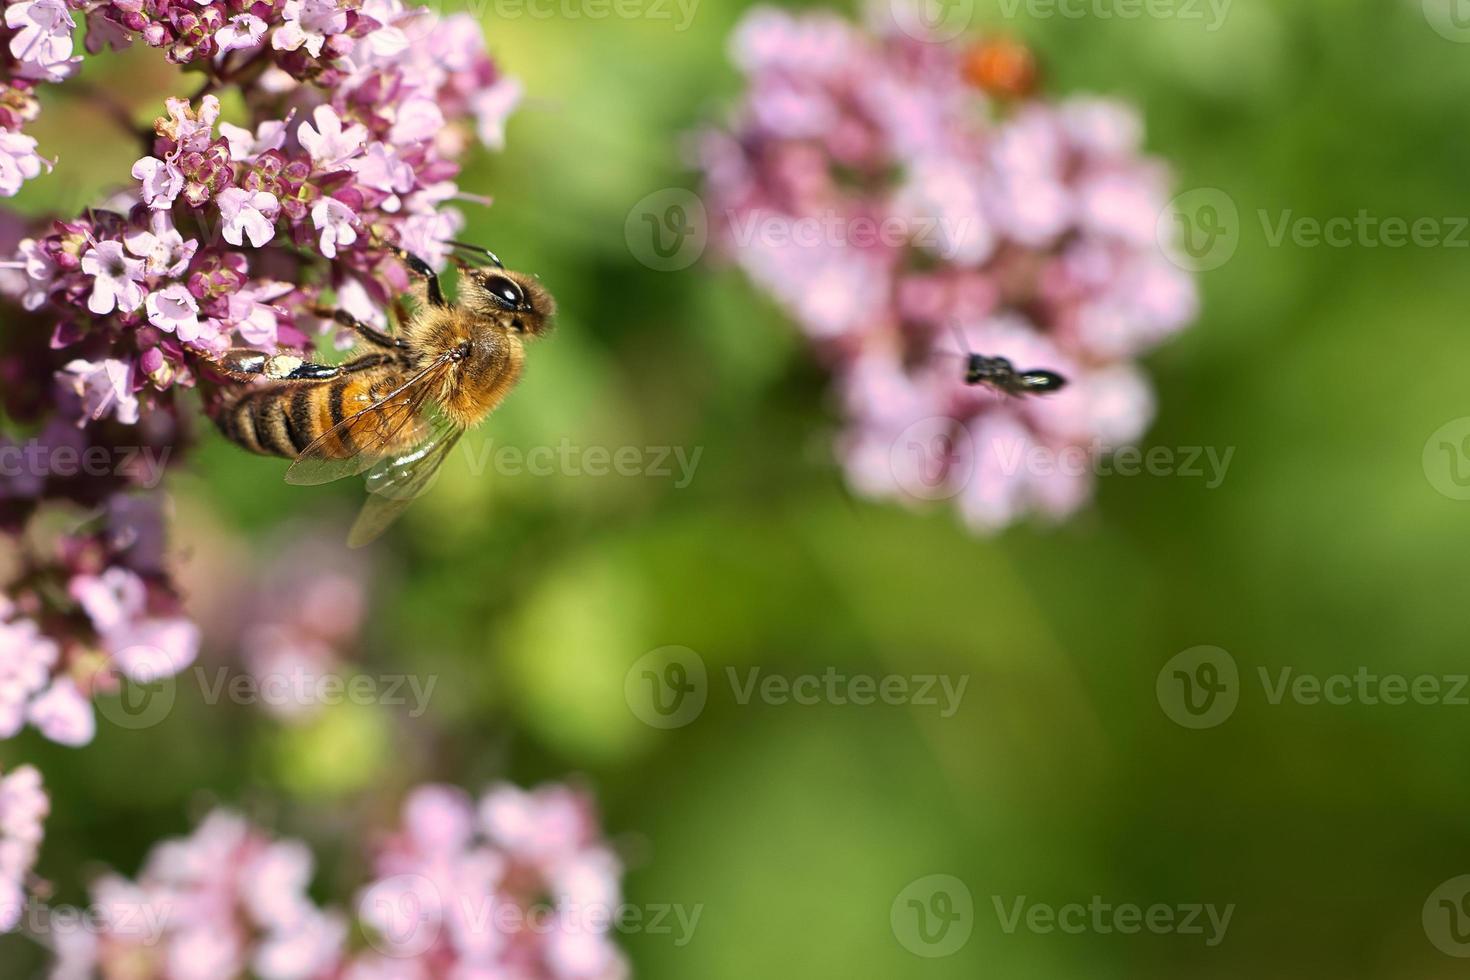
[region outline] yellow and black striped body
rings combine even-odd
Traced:
[[[275,382],[244,390],[215,414],[215,422],[224,436],[245,449],[259,454],[294,458],[345,419],[363,411],[403,386],[409,376],[401,365],[388,364],[324,380]],[[350,435],[343,431],[321,447],[323,454],[333,458],[350,458],[357,450]],[[405,448],[412,446],[423,434],[419,424],[405,425],[399,438],[392,440]],[[373,410],[386,418],[394,403],[390,402]]]

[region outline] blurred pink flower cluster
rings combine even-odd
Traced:
[[[24,910],[27,880],[35,863],[42,838],[44,821],[49,813],[50,805],[39,772],[31,766],[21,766],[0,775],[0,934],[15,928]]]
[[[315,716],[321,706],[316,696],[325,678],[338,672],[358,637],[368,606],[368,573],[364,559],[349,554],[340,536],[297,532],[295,540],[274,550],[268,564],[251,576],[253,584],[238,607],[244,614],[237,623],[241,659],[261,693],[261,702],[266,711],[284,720],[301,720]]]
[[[247,974],[266,980],[610,980],[627,976],[626,962],[609,937],[608,919],[620,901],[620,866],[602,840],[590,800],[564,786],[545,786],[529,792],[507,785],[492,787],[477,803],[453,787],[431,785],[417,788],[404,804],[403,827],[374,847],[377,876],[356,901],[366,948],[351,943],[348,916],[318,906],[307,896],[315,866],[309,849],[297,840],[274,841],[233,813],[215,812],[189,837],[156,846],[136,882],[111,875],[94,884],[92,897],[107,926],[100,932],[74,931],[53,937],[59,954],[51,980],[88,980],[95,976],[177,980],[227,980]]]
[[[386,842],[375,863],[378,878],[359,898],[360,917],[372,932],[378,953],[357,961],[349,980],[423,980],[513,977],[522,980],[620,980],[628,975],[628,965],[610,935],[621,900],[619,859],[602,840],[591,801],[577,790],[555,784],[529,791],[503,784],[492,787],[477,802],[451,786],[423,786],[405,803],[402,828]]]
[[[733,58],[746,77],[747,93],[727,127],[706,133],[699,143],[711,218],[718,240],[752,278],[794,316],[834,373],[847,420],[839,448],[851,485],[866,495],[912,500],[954,498],[965,521],[981,531],[999,528],[1030,512],[1060,519],[1090,498],[1095,459],[1142,436],[1153,415],[1152,388],[1133,359],[1191,322],[1198,310],[1193,279],[1172,261],[1155,232],[1170,195],[1167,170],[1141,153],[1142,124],[1129,107],[1097,98],[1048,99],[983,91],[975,71],[996,60],[965,43],[925,41],[890,24],[870,32],[824,12],[801,16],[759,8],[746,16],[733,37]],[[1022,400],[963,384],[967,352],[1010,358],[1016,368],[1057,370],[1070,384],[1056,395]]]
[[[467,13],[446,17],[393,0],[196,3],[167,0],[20,0],[8,4],[2,38],[8,55],[0,71],[0,193],[12,193],[41,167],[18,127],[35,116],[34,83],[59,81],[74,70],[75,13],[86,17],[88,52],[141,40],[196,70],[206,89],[194,99],[169,98],[123,188],[98,206],[30,228],[11,216],[0,221],[0,252],[13,255],[0,269],[0,294],[12,304],[0,345],[0,410],[33,436],[0,439],[0,532],[22,557],[15,567],[0,562],[0,595],[9,595],[0,622],[0,739],[28,719],[50,737],[75,745],[90,740],[94,724],[87,698],[127,677],[141,679],[180,669],[194,659],[198,634],[179,616],[180,598],[164,564],[160,507],[146,498],[186,447],[189,425],[178,410],[178,389],[202,384],[207,405],[217,394],[210,357],[229,347],[308,349],[334,326],[327,305],[381,326],[385,306],[408,285],[395,245],[440,265],[462,217],[456,209],[458,164],[475,139],[497,149],[521,90],[490,58],[477,20]],[[30,540],[36,523],[62,514],[69,525],[37,547]]]
[[[300,980],[330,976],[346,938],[348,924],[340,914],[318,908],[306,894],[314,872],[314,860],[307,846],[297,840],[274,841],[234,813],[215,811],[189,837],[162,842],[154,848],[135,882],[112,874],[94,882],[91,898],[106,928],[60,932],[53,937],[58,957],[52,980],[80,980],[97,976],[178,980],[227,980],[249,973],[267,980]]]
[[[198,629],[182,614],[164,568],[161,521],[156,498],[116,495],[108,498],[91,521],[53,534],[33,533],[22,540],[18,573],[0,599],[0,738],[11,738],[28,722],[53,741],[78,747],[91,741],[97,729],[91,697],[116,692],[123,678],[145,683],[177,673],[195,660],[199,641]]]

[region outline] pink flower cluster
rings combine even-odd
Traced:
[[[177,597],[163,572],[161,519],[152,498],[118,495],[108,499],[99,517],[87,527],[55,535],[41,547],[22,550],[20,578],[10,586],[11,598],[0,593],[0,738],[13,737],[27,722],[58,743],[77,747],[89,743],[97,732],[91,697],[116,692],[124,679],[144,684],[177,673],[195,660],[199,641],[197,628],[181,614]],[[66,596],[63,603],[47,596]]]
[[[870,33],[827,13],[801,16],[760,8],[747,16],[733,38],[733,58],[747,77],[748,93],[727,128],[706,133],[700,144],[709,208],[718,239],[750,276],[797,319],[834,373],[848,423],[839,446],[850,483],[864,494],[908,500],[954,498],[965,521],[979,530],[997,529],[1030,512],[1060,519],[1089,499],[1095,458],[1141,437],[1154,411],[1151,387],[1133,359],[1190,322],[1198,312],[1194,283],[1161,248],[1155,229],[1168,200],[1169,178],[1163,166],[1140,154],[1142,124],[1129,108],[1103,99],[992,98],[975,85],[975,48],[918,39],[893,27]],[[964,384],[965,353],[1007,357],[1020,370],[1049,369],[1067,377],[1066,389],[1043,398],[1020,399]]]
[[[377,953],[360,958],[348,975],[353,980],[423,980],[510,977],[527,980],[623,980],[629,967],[611,937],[612,920],[621,901],[621,866],[615,854],[601,841],[595,812],[586,796],[565,786],[548,785],[529,792],[504,783],[493,787],[476,802],[452,786],[425,786],[413,793],[404,807],[402,830],[388,839],[375,862],[379,878],[359,897],[359,916],[372,933]]]
[[[0,58],[0,171],[0,196],[14,196],[25,181],[37,177],[51,165],[37,153],[37,140],[21,132],[24,125],[35,120],[40,111],[34,88],[38,83],[61,81],[75,72],[81,59],[73,55],[75,23],[66,0],[17,0],[5,5],[4,28],[0,33],[5,49]]]
[[[346,937],[347,923],[340,914],[318,908],[306,894],[315,868],[310,850],[297,840],[274,841],[234,813],[215,811],[187,838],[165,841],[154,848],[136,882],[112,874],[93,883],[92,898],[108,926],[104,931],[70,930],[54,936],[58,957],[52,979],[124,976],[176,980],[225,980],[249,974],[268,980],[302,980],[330,976]]]
[[[337,673],[356,640],[367,611],[367,576],[362,559],[350,558],[340,537],[309,534],[277,550],[267,566],[252,577],[259,583],[241,605],[247,612],[238,634],[242,663],[257,682],[266,711],[287,721],[312,717],[322,706],[314,699],[324,677]]]
[[[618,862],[601,840],[594,811],[584,795],[558,785],[527,792],[506,784],[491,788],[477,803],[453,787],[430,785],[415,789],[404,806],[403,827],[375,848],[377,877],[359,896],[358,921],[369,947],[352,949],[347,915],[316,906],[306,894],[314,872],[311,852],[300,841],[274,841],[235,815],[216,811],[189,837],[156,846],[136,882],[110,875],[94,885],[92,898],[105,914],[106,932],[56,935],[59,958],[52,980],[88,980],[95,975],[182,980],[226,980],[248,973],[264,980],[470,980],[493,977],[520,980],[610,980],[627,976],[626,962],[608,935],[607,921],[620,900]]]
[[[50,806],[39,772],[31,766],[22,766],[0,776],[0,933],[8,932],[15,928],[23,912],[27,880],[35,863],[43,834],[43,828]]]
[[[324,307],[344,308],[366,323],[385,324],[384,307],[408,285],[395,245],[441,265],[462,217],[450,202],[469,198],[456,185],[460,161],[475,139],[498,149],[520,90],[490,59],[477,21],[468,14],[445,17],[392,0],[198,3],[167,0],[18,0],[8,5],[4,38],[9,54],[0,83],[0,170],[0,193],[20,187],[10,174],[34,175],[37,166],[3,153],[18,126],[34,116],[33,82],[60,80],[76,66],[71,50],[72,10],[85,14],[89,52],[141,39],[203,73],[206,91],[194,100],[169,99],[127,184],[102,207],[26,229],[13,217],[0,221],[1,295],[13,304],[0,345],[0,404],[9,418],[39,433],[19,442],[0,436],[0,532],[16,541],[63,504],[76,529],[28,556],[19,576],[0,582],[8,610],[0,621],[0,739],[14,732],[22,718],[70,745],[90,740],[94,725],[87,698],[124,678],[154,677],[193,660],[198,635],[179,615],[179,597],[164,566],[158,505],[129,501],[134,491],[157,489],[160,467],[182,457],[188,428],[179,417],[178,389],[202,385],[207,405],[219,394],[211,357],[231,346],[307,349],[334,326]],[[114,546],[142,534],[154,554],[144,569]],[[237,115],[226,119],[218,93],[233,89]]]

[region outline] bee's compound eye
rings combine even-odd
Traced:
[[[486,277],[484,281],[484,288],[509,310],[519,309],[524,303],[524,295],[521,287],[512,280],[504,276],[494,275]]]

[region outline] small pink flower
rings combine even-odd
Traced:
[[[312,208],[311,215],[314,225],[321,232],[320,241],[320,248],[322,255],[328,258],[335,258],[339,245],[349,245],[357,240],[357,233],[354,227],[355,214],[346,204],[334,198],[323,198]]]
[[[404,146],[433,139],[443,131],[445,123],[444,115],[434,98],[426,95],[407,98],[399,105],[395,120],[389,132],[389,140],[395,144]]]
[[[199,339],[205,333],[198,316],[199,308],[198,303],[185,285],[175,283],[147,295],[146,308],[149,322],[160,329],[173,333],[182,341],[188,343]]]
[[[28,721],[50,740],[72,747],[89,744],[95,736],[96,722],[91,703],[84,697],[71,679],[63,677],[55,680],[47,690],[31,702],[27,714]]]
[[[24,181],[38,176],[43,169],[49,169],[49,164],[36,153],[37,142],[34,138],[15,132],[0,132],[0,196],[14,196],[19,190]]]
[[[340,116],[330,105],[321,105],[316,108],[313,114],[314,128],[311,122],[303,122],[298,131],[297,137],[319,169],[328,170],[345,163],[361,152],[366,143],[368,133],[366,127],[355,123],[344,128]]]
[[[150,229],[132,231],[124,235],[124,244],[130,253],[145,260],[145,273],[149,276],[176,278],[182,274],[198,249],[198,243],[195,239],[184,240],[182,236],[173,226],[169,211],[158,210],[153,212],[150,218]]]
[[[128,624],[104,637],[104,645],[122,675],[140,683],[148,683],[164,677],[174,676],[189,666],[196,659],[200,641],[200,630],[194,623],[181,617],[167,618],[145,618]]]
[[[279,149],[284,145],[289,124],[295,113],[293,108],[284,120],[267,120],[261,123],[253,134],[247,129],[222,122],[219,127],[221,135],[227,140],[230,148],[230,158],[235,161],[253,161],[266,151]]]
[[[328,35],[338,35],[346,30],[347,12],[331,0],[286,0],[282,13],[285,22],[276,30],[271,44],[276,50],[294,51],[303,47],[315,58],[321,56]]]
[[[247,237],[253,247],[259,248],[269,243],[275,233],[274,222],[280,210],[279,202],[273,194],[262,191],[249,191],[239,188],[231,187],[217,194],[215,198],[224,222],[222,235],[226,241],[237,246],[243,243],[242,236]]]
[[[230,18],[213,36],[220,54],[239,49],[249,49],[259,47],[263,40],[268,25],[262,20],[251,13],[242,13]]]
[[[493,84],[477,93],[471,100],[471,108],[476,118],[477,134],[484,145],[493,150],[503,149],[505,144],[505,128],[508,118],[520,103],[523,96],[523,90],[519,81],[510,77],[502,77]]]
[[[50,803],[37,770],[29,765],[19,767],[0,778],[0,933],[9,932],[16,927],[23,911],[26,881],[35,863],[44,832],[44,822],[50,811]]]
[[[85,416],[77,420],[77,426],[113,415],[123,424],[136,424],[139,419],[139,404],[133,388],[131,364],[119,359],[106,359],[96,363],[78,359],[69,363],[58,377],[79,396]]]
[[[72,59],[74,20],[63,0],[16,0],[5,9],[5,24],[16,32],[9,43],[10,52],[20,64],[20,76],[42,80],[59,81],[68,75],[79,59]]]
[[[270,303],[291,292],[294,287],[286,283],[273,283],[267,282],[258,288],[249,288],[231,293],[227,299],[228,314],[224,324],[226,328],[235,330],[246,343],[256,347],[270,349],[276,346],[279,321],[276,309]]]
[[[174,164],[152,157],[144,157],[135,162],[132,169],[132,176],[142,182],[142,197],[150,208],[161,210],[171,207],[183,187],[184,175]]]
[[[391,213],[400,210],[401,201],[398,195],[406,193],[414,188],[415,176],[412,165],[400,157],[394,147],[379,142],[369,144],[364,154],[351,162],[351,168],[357,173],[359,183],[363,186],[380,191],[388,195],[381,205],[383,210]]]
[[[41,633],[35,623],[24,618],[10,622],[0,621],[0,739],[14,736],[24,725],[27,706],[32,697],[46,686],[60,653],[56,643]]]
[[[124,255],[123,243],[115,241],[101,241],[91,248],[81,257],[81,270],[94,278],[93,289],[88,302],[88,309],[99,315],[110,313],[115,309],[124,312],[135,310],[143,301],[144,290],[140,282],[144,273],[144,264],[141,260]]]

